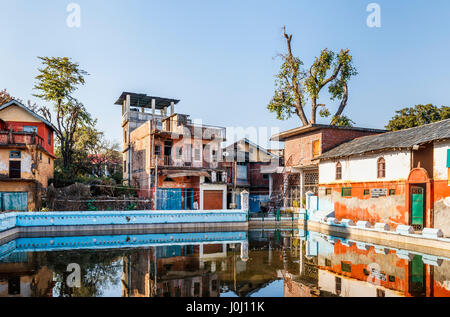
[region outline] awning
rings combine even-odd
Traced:
[[[211,176],[209,172],[205,171],[200,171],[180,170],[162,170],[162,174],[172,178],[184,177],[193,176],[202,176],[209,177]]]

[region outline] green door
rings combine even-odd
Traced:
[[[410,291],[412,294],[419,295],[423,294],[425,291],[425,283],[424,264],[422,258],[422,256],[416,255],[414,255],[414,257],[410,263]]]
[[[416,230],[420,230],[423,229],[424,221],[424,193],[423,188],[417,187],[413,187],[412,190],[412,225]]]

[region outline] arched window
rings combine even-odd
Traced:
[[[339,161],[336,165],[336,180],[341,180],[342,178],[342,166],[340,162]]]
[[[377,177],[380,178],[385,178],[386,174],[386,163],[384,158],[379,158],[377,164]]]

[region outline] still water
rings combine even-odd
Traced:
[[[80,297],[332,297],[336,296],[347,297],[421,296],[450,297],[450,262],[448,258],[348,240],[300,230],[259,230],[247,232],[171,233],[56,237],[22,237],[0,245],[0,296],[45,297],[73,296]]]

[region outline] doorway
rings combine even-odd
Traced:
[[[419,231],[423,230],[424,226],[425,212],[425,196],[426,188],[425,184],[418,184],[411,187],[411,195],[410,193],[411,200],[411,209],[410,213],[411,217],[410,221],[411,225],[414,229]]]

